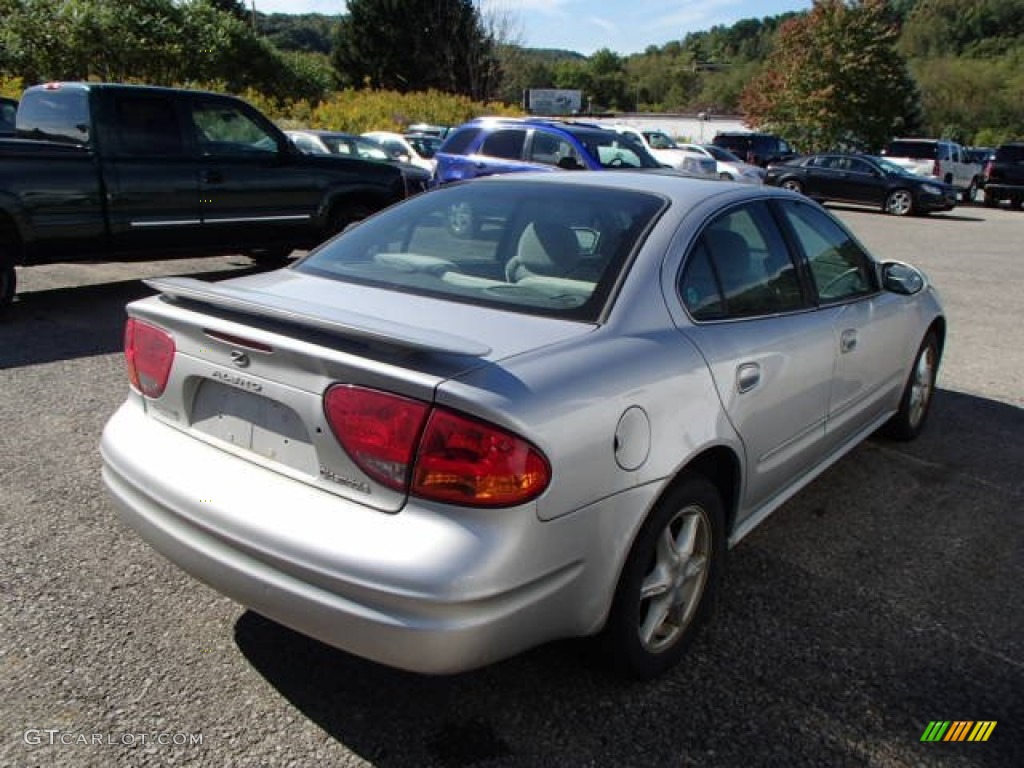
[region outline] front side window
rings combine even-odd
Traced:
[[[829,303],[853,299],[874,293],[877,289],[875,273],[871,259],[848,233],[826,213],[809,205],[784,201],[782,205],[783,212],[807,260],[818,297],[823,302]]]
[[[768,208],[761,202],[737,208],[711,222],[700,235],[687,259],[680,283],[680,297],[692,317],[701,321],[771,315],[802,309],[805,305],[795,266]]]
[[[265,127],[257,122],[236,104],[212,99],[199,99],[193,105],[192,116],[200,152],[208,156],[236,156],[270,154],[278,152],[277,140]]]

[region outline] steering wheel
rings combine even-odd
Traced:
[[[831,297],[830,292],[832,288],[843,280],[855,276],[859,277],[859,269],[855,267],[845,270],[828,281],[819,291],[820,295],[824,297]]]

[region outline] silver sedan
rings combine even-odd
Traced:
[[[130,527],[182,568],[255,611],[347,651],[397,667],[427,673],[451,673],[483,665],[556,638],[603,634],[611,661],[635,677],[650,678],[674,665],[712,611],[729,547],[860,441],[880,430],[899,440],[914,438],[926,422],[947,327],[937,295],[923,273],[904,263],[876,261],[822,206],[785,190],[625,170],[614,174],[515,174],[456,184],[410,199],[356,225],[286,269],[212,284],[182,277],[152,280],[156,295],[129,305],[125,340],[130,393],[102,434],[103,479]],[[470,237],[453,235],[446,224],[452,206],[471,207],[481,226]]]

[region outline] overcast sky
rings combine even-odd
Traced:
[[[495,11],[514,21],[512,38],[529,47],[568,49],[587,55],[605,47],[619,54],[639,53],[652,45],[659,46],[682,37],[689,32],[706,30],[716,25],[730,25],[743,18],[761,18],[791,11],[807,10],[812,6],[812,0],[483,0],[483,9]],[[344,12],[345,0],[244,0],[248,6],[253,2],[257,11],[264,12],[340,14]]]

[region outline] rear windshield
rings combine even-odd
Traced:
[[[409,200],[357,225],[311,254],[295,268],[301,271],[343,281],[528,313],[591,322],[596,321],[642,235],[666,203],[660,196],[640,191],[540,183],[507,179],[497,182],[454,184]]]
[[[903,157],[917,159],[935,159],[937,156],[938,142],[902,140],[892,142],[885,148],[884,155],[895,157]]]
[[[996,150],[995,160],[999,162],[1019,162],[1024,161],[1024,144],[1010,144],[1001,146]]]

